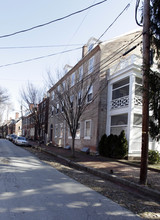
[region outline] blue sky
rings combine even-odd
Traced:
[[[60,52],[66,50],[81,47],[92,37],[99,38],[101,35],[128,4],[131,3],[129,8],[124,12],[116,22],[106,33],[101,39],[103,41],[111,39],[117,36],[138,28],[135,21],[135,17],[134,13],[136,0],[109,0],[104,3],[95,7],[66,19],[38,29],[6,38],[0,38],[0,86],[7,89],[10,95],[14,110],[17,111],[20,109],[19,99],[20,100],[19,92],[21,88],[25,86],[28,81],[30,81],[38,87],[42,87],[46,76],[46,72],[49,71],[56,77],[57,70],[61,70],[66,64],[75,65],[81,57],[81,50],[58,55],[30,62],[23,63],[16,65],[4,66],[4,65],[25,60]],[[40,0],[28,1],[16,0],[12,1],[8,0],[4,1],[0,0],[0,36],[22,30],[59,18],[84,8],[101,1],[101,0],[49,0]],[[48,45],[63,45],[57,47],[18,49],[14,48],[10,49],[3,49],[3,47],[47,46]],[[62,46],[72,44],[75,46]]]

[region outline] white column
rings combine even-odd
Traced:
[[[135,89],[135,75],[134,77],[133,73],[131,73],[130,78],[129,96],[129,104],[128,119],[128,143],[129,147],[128,152],[129,154],[132,153],[132,144],[133,128],[134,112],[134,105]]]

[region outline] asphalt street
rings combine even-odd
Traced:
[[[99,220],[103,219],[112,220],[136,220],[140,219],[139,217],[91,189],[62,174],[52,167],[42,162],[27,151],[22,148],[17,146],[5,139],[0,139],[0,220],[69,220],[73,219],[80,220]]]

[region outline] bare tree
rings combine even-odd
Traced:
[[[60,121],[65,120],[70,132],[72,139],[72,155],[74,158],[75,154],[75,142],[76,134],[81,116],[91,103],[96,99],[97,95],[95,93],[93,98],[93,85],[96,81],[97,77],[99,77],[100,76],[96,73],[85,76],[79,75],[79,78],[76,79],[74,75],[69,76],[65,81],[60,80],[61,83],[57,85],[57,84],[53,86],[54,91],[53,89],[54,98],[52,94],[52,96],[50,104],[51,108],[50,109],[50,116],[52,115],[51,114]]]
[[[5,102],[9,100],[9,96],[7,90],[2,88],[0,88],[0,105],[5,103]]]
[[[21,101],[23,108],[24,106],[25,111],[29,113],[31,115],[35,128],[35,139],[37,139],[37,134],[39,137],[40,131],[40,120],[38,114],[38,105],[41,101],[43,97],[42,92],[42,90],[35,87],[32,83],[28,82],[28,83],[24,89],[23,87],[21,91],[20,91],[22,102]]]
[[[7,103],[8,105],[9,96],[7,90],[0,87],[0,122],[2,122],[3,117],[6,107]]]
[[[65,72],[65,68],[61,69],[58,69],[54,72],[56,73],[52,73],[50,69],[47,69],[46,73],[47,75],[48,76],[44,77],[44,85],[45,89],[47,88],[49,89],[55,85],[56,83],[57,78],[58,80],[62,78],[64,76]],[[68,68],[70,67],[68,64]],[[55,78],[56,75],[56,80]]]

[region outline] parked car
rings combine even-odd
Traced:
[[[9,138],[10,141],[14,142],[14,141],[17,136],[18,135],[12,134],[11,134]]]
[[[17,135],[16,135],[12,137],[12,141],[14,144],[17,137]]]
[[[25,137],[20,136],[16,137],[16,138],[14,142],[16,145],[25,146],[29,146],[29,144]]]
[[[6,139],[8,139],[9,141],[10,135],[9,133],[6,137]]]

